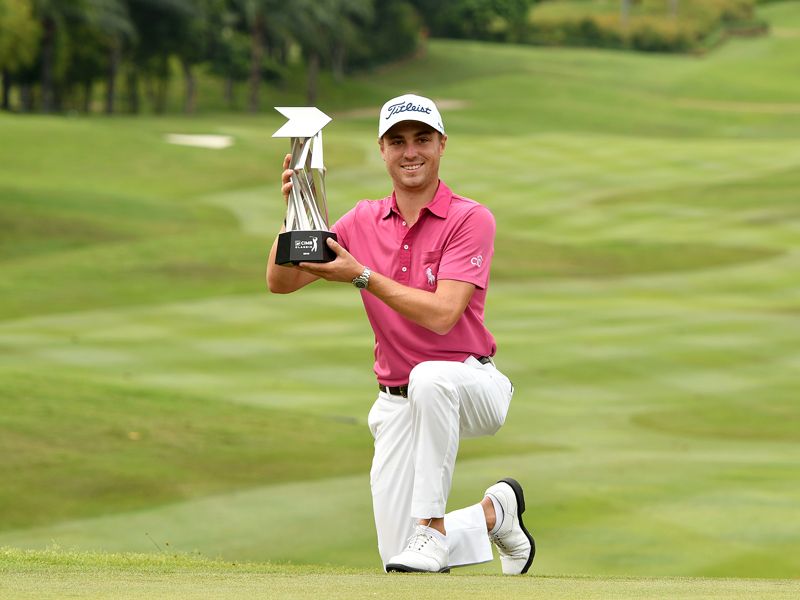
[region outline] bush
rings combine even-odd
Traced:
[[[587,4],[583,2],[543,2],[532,12],[522,41],[539,45],[562,45],[628,49],[652,52],[690,52],[709,47],[708,39],[722,39],[728,35],[740,34],[757,35],[766,31],[763,23],[754,18],[754,0],[681,0],[677,16],[667,14],[664,2],[648,2],[644,0],[633,5],[627,20],[623,22],[617,2]]]

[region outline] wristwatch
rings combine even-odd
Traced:
[[[371,273],[371,269],[369,267],[365,267],[363,271],[360,275],[356,277],[352,280],[352,284],[357,288],[362,289],[366,289],[368,286]]]

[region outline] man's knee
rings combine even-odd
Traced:
[[[447,363],[439,361],[428,361],[417,364],[411,371],[409,378],[409,398],[412,404],[421,407],[432,403],[440,405],[444,401],[457,402],[456,387],[452,379],[452,374],[447,372]]]

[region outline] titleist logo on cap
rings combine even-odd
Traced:
[[[386,120],[397,114],[405,112],[418,112],[427,114],[431,114],[431,109],[422,105],[416,105],[411,102],[402,102],[391,105],[386,108],[387,111]]]
[[[389,99],[381,108],[378,125],[378,134],[381,138],[388,130],[396,124],[405,121],[418,121],[426,124],[443,134],[445,133],[441,116],[434,102],[428,98],[412,94],[406,94]]]

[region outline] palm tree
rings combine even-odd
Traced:
[[[137,32],[136,42],[127,54],[129,59],[127,78],[127,85],[129,97],[128,107],[131,112],[138,112],[139,103],[139,76],[144,73],[147,93],[156,113],[162,113],[166,109],[167,87],[170,73],[169,60],[170,55],[179,55],[191,29],[190,23],[197,9],[197,2],[193,0],[126,0],[129,12]]]
[[[292,20],[292,33],[302,48],[307,64],[308,75],[307,90],[307,102],[311,105],[316,103],[318,92],[318,80],[321,63],[332,65],[335,75],[341,76],[344,70],[348,47],[358,35],[359,26],[369,22],[373,15],[372,0],[293,0],[292,4],[299,18]]]
[[[107,57],[105,108],[106,114],[113,114],[116,101],[116,80],[122,57],[122,50],[125,45],[133,43],[137,38],[137,32],[131,18],[127,0],[88,0],[88,20],[100,33],[106,47]]]
[[[59,42],[59,37],[68,27],[88,25],[108,34],[112,38],[111,71],[114,71],[115,57],[113,40],[120,36],[132,36],[134,32],[128,17],[124,0],[72,0],[68,3],[61,0],[33,0],[34,13],[40,21],[42,30],[41,53],[41,100],[43,112],[50,112],[56,108],[56,48]]]
[[[40,54],[41,58],[41,93],[42,111],[46,113],[51,112],[55,107],[55,51],[58,33],[64,26],[69,16],[78,18],[82,15],[83,1],[77,0],[73,3],[67,3],[56,0],[33,0],[34,13],[40,22],[42,31]]]
[[[0,106],[3,110],[10,110],[10,91],[12,74],[20,69],[30,66],[36,58],[39,46],[41,30],[38,21],[33,17],[31,2],[27,0],[20,0],[8,3],[0,0],[0,71],[2,75],[2,98]]]
[[[259,108],[259,96],[262,80],[262,70],[267,40],[268,30],[274,27],[270,20],[283,21],[286,17],[293,18],[291,5],[286,2],[281,3],[276,0],[237,0],[244,15],[250,31],[250,43],[249,110],[256,113]]]
[[[224,95],[227,105],[231,109],[235,107],[234,96],[234,82],[246,80],[250,72],[249,60],[250,52],[250,38],[245,16],[241,9],[241,5],[234,0],[218,0],[218,9],[211,13],[211,27],[212,34],[209,39],[210,45],[208,56],[211,62],[211,71],[223,77],[224,83]]]

